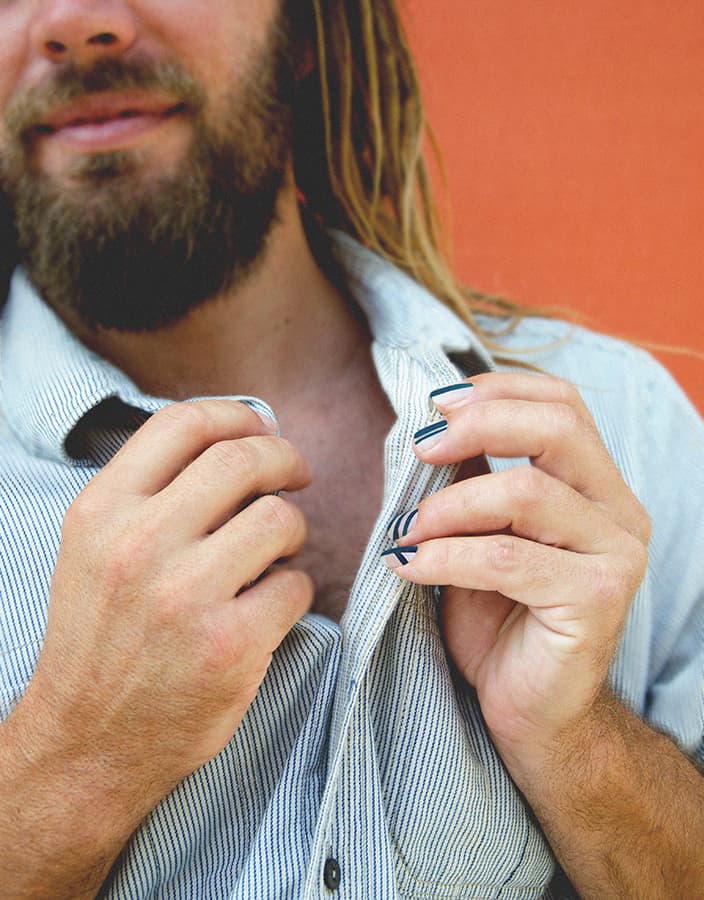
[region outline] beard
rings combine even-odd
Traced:
[[[230,289],[250,276],[264,255],[268,236],[276,222],[277,201],[285,181],[290,154],[294,75],[285,29],[275,22],[266,45],[236,88],[232,87],[219,122],[210,122],[206,95],[192,77],[175,64],[103,59],[86,71],[69,65],[50,84],[26,91],[11,102],[4,120],[8,137],[0,164],[0,183],[16,229],[19,260],[39,294],[64,318],[79,321],[86,329],[109,328],[135,332],[153,330],[174,323],[196,307]],[[72,186],[63,186],[33,165],[34,127],[47,112],[91,92],[150,89],[178,98],[177,115],[190,114],[194,133],[181,162],[165,176],[143,174],[138,149],[79,156],[71,169]]]

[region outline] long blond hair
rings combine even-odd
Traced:
[[[541,346],[510,351],[500,341],[528,315],[559,316],[572,322],[591,325],[589,318],[573,309],[561,307],[529,307],[505,298],[490,295],[462,286],[452,274],[424,156],[426,142],[443,174],[441,155],[426,119],[418,78],[395,0],[312,0],[308,5],[289,0],[291,21],[303,46],[313,53],[309,73],[298,82],[294,126],[294,158],[298,184],[311,212],[324,224],[344,230],[412,276],[459,315],[469,325],[498,360],[533,370],[535,366],[515,357],[541,351]],[[651,351],[704,359],[704,354],[690,348],[634,339],[624,338]]]
[[[461,287],[453,276],[439,234],[438,217],[423,152],[426,144],[440,157],[427,123],[416,70],[394,0],[313,0],[309,15],[297,9],[297,25],[304,35],[309,28],[308,43],[313,55],[308,75],[299,82],[295,113],[295,161],[297,182],[309,208],[325,225],[342,229],[401,268],[449,306],[468,323],[490,349],[499,350],[496,329],[487,330],[476,318],[479,313],[505,318],[509,329],[529,311],[512,302]]]

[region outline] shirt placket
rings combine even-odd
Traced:
[[[392,544],[386,530],[394,517],[418,505],[422,498],[450,484],[456,475],[457,466],[433,467],[418,461],[412,449],[413,436],[433,415],[429,399],[430,390],[460,378],[461,374],[439,348],[399,348],[373,344],[373,355],[380,381],[398,418],[386,440],[384,501],[342,620],[342,655],[331,726],[328,780],[322,800],[305,893],[305,898],[329,898],[334,895],[347,898],[395,897],[395,878],[369,709],[373,699],[368,690],[367,674],[384,631],[401,597],[414,597],[413,602],[427,602],[431,592],[407,585],[385,566],[379,555]]]

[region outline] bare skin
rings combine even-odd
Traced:
[[[296,562],[312,575],[316,587],[315,610],[338,620],[342,614],[368,538],[381,505],[383,482],[383,442],[395,418],[376,376],[370,352],[369,339],[353,309],[322,274],[311,256],[292,194],[284,193],[280,201],[282,224],[277,228],[265,264],[234,298],[220,298],[175,326],[156,333],[129,335],[118,332],[84,333],[83,342],[120,367],[147,393],[179,399],[204,395],[253,394],[267,401],[277,414],[281,432],[302,452],[313,473],[312,485],[296,494],[296,502],[306,516],[310,538]],[[343,548],[336,536],[342,526],[347,539]],[[311,345],[321,352],[309,353]]]
[[[346,525],[360,558],[381,498],[383,436],[392,417],[373,371],[366,335],[356,316],[318,269],[306,241],[290,176],[264,259],[247,283],[201,308],[177,326],[137,338],[110,332],[89,335],[77,322],[68,322],[87,344],[121,367],[143,390],[171,398],[238,393],[262,396],[277,410],[285,440],[272,437],[259,418],[240,404],[221,402],[172,407],[153,417],[88,487],[67,514],[50,600],[50,623],[34,679],[20,704],[0,729],[1,884],[3,897],[93,897],[119,851],[150,809],[183,778],[220,751],[233,734],[264,677],[272,652],[315,599],[317,609],[338,618],[359,560],[334,554],[332,516],[348,509]],[[4,104],[13,86],[30,83],[55,66],[58,43],[83,64],[102,54],[175,52],[212,91],[217,109],[222,65],[232,66],[233,46],[259,34],[276,8],[274,3],[244,4],[234,17],[230,1],[203,4],[195,22],[192,1],[178,10],[152,2],[104,5],[54,2],[40,5],[22,2],[0,12],[4,67],[0,96]],[[189,134],[185,122],[136,136],[146,169],[157,168],[184,152]],[[40,148],[39,162],[60,182],[79,148],[55,141]],[[237,593],[278,558],[300,552],[308,529],[313,534],[309,549],[289,569],[278,568],[244,593]],[[366,502],[355,505],[337,466],[365,471]],[[171,755],[164,757],[163,729],[175,732]],[[247,506],[251,497],[280,490],[288,499],[265,497]],[[110,32],[116,37],[112,45],[90,37]],[[346,447],[331,465],[330,445]],[[149,655],[139,653],[149,634]],[[344,409],[334,398],[347,397]]]
[[[225,746],[257,692],[274,649],[311,605],[338,618],[359,559],[335,555],[335,537],[343,532],[360,557],[380,500],[382,442],[392,418],[371,365],[367,337],[346,303],[318,269],[305,240],[290,176],[265,259],[249,281],[171,328],[134,338],[111,332],[80,336],[148,391],[173,398],[234,392],[261,395],[279,412],[285,442],[240,403],[216,402],[173,407],[153,417],[86,489],[66,516],[60,555],[52,586],[46,643],[27,694],[0,730],[0,881],[5,897],[77,897],[94,895],[118,852],[149,810],[183,778]],[[416,559],[400,574],[414,581],[449,584],[442,609],[448,648],[477,694],[498,750],[542,822],[556,853],[585,897],[643,897],[695,896],[704,890],[699,858],[704,836],[701,778],[680,753],[610,700],[603,690],[608,660],[645,565],[648,519],[622,483],[579,402],[561,383],[485,377],[470,404],[447,412],[450,424],[444,444],[417,450],[428,463],[459,462],[488,452],[534,457],[533,474],[510,486],[499,476],[474,477],[427,500],[408,540],[421,546]],[[58,45],[85,62],[99,53],[172,52],[196,72],[218,103],[221,68],[231,64],[233,45],[260,32],[275,5],[224,0],[93,4],[86,0],[20,1],[0,10],[1,102],[57,64]],[[179,123],[166,134],[136,136],[148,166],[179,158],[188,132]],[[53,144],[41,157],[58,179],[75,150]],[[295,569],[274,571],[243,594],[241,589],[280,556],[298,554]],[[514,534],[490,540],[473,534],[509,528]],[[161,735],[168,722],[173,752],[165,757]],[[248,499],[282,489],[288,499]],[[679,819],[671,817],[671,798],[677,796]],[[553,785],[565,781],[571,790],[557,794]],[[587,484],[574,480],[580,472],[591,473]],[[150,654],[138,653],[149,634]],[[643,860],[653,861],[644,883]],[[90,39],[110,32],[116,41]]]
[[[5,897],[73,896],[94,895],[116,855],[147,812],[180,781],[225,747],[259,688],[275,648],[310,605],[313,592],[309,577],[298,570],[275,570],[242,593],[277,558],[295,554],[305,539],[305,519],[298,509],[270,492],[303,488],[311,478],[305,461],[291,445],[275,436],[252,410],[230,400],[170,406],[155,415],[94,479],[69,509],[64,524],[61,549],[52,584],[49,622],[36,673],[23,699],[1,729],[0,753],[4,783],[0,803],[3,825],[2,885]]]
[[[150,441],[140,432],[88,488],[67,516],[51,601],[52,617],[37,672],[26,696],[0,732],[0,759],[8,779],[0,804],[0,819],[13,824],[17,860],[7,851],[1,867],[8,896],[93,896],[119,851],[149,810],[184,777],[218,752],[231,737],[264,675],[272,651],[299,616],[310,607],[337,620],[341,616],[382,496],[382,443],[392,419],[356,325],[350,339],[360,344],[345,369],[312,379],[326,390],[312,389],[276,400],[282,433],[292,437],[292,443],[266,438],[282,448],[260,447],[256,479],[242,482],[249,469],[240,457],[241,434],[266,432],[258,418],[240,404],[228,403],[227,422],[207,429],[191,480],[178,475],[195,427],[187,421],[163,459],[164,433],[173,431],[167,409],[149,421]],[[117,511],[125,474],[152,466],[161,473],[167,464],[174,477],[168,520],[181,505],[190,511],[196,502],[206,520],[217,520],[225,511],[206,512],[228,483],[237,494],[228,503],[235,509],[241,498],[280,489],[288,500],[261,507],[261,525],[251,520],[221,546],[225,558],[251,558],[253,567],[222,586],[221,600],[230,596],[280,556],[296,556],[291,570],[280,570],[237,599],[226,632],[213,631],[206,603],[194,618],[191,594],[173,598],[167,576],[182,584],[185,548],[176,544],[163,561],[164,585],[120,584],[138,549],[152,546],[160,524],[152,508],[139,529],[130,515],[123,540],[104,541],[99,535],[118,532],[114,520],[97,525],[106,507]],[[192,658],[196,671],[187,675],[197,686],[186,709],[160,707],[150,688],[155,678],[167,686],[170,681],[155,662],[149,673],[133,669],[131,681],[145,695],[126,697],[124,705],[144,709],[143,724],[125,719],[95,723],[99,711],[114,704],[110,693],[137,658],[103,658],[104,693],[95,685],[94,661],[101,635],[121,633],[120,643],[139,645],[129,634],[134,627],[152,633],[153,616],[158,618],[164,659]],[[161,722],[166,714],[170,723],[181,716],[193,724],[170,760],[164,759]],[[58,623],[66,615],[64,635],[82,632],[85,658],[71,649],[73,673],[59,673],[67,654]],[[242,646],[265,619],[273,617],[275,625],[263,630],[255,659],[243,659]],[[89,581],[83,593],[89,607],[75,604],[76,585],[93,572],[114,572],[108,584]],[[264,556],[250,556],[262,533],[278,538]],[[87,681],[93,684],[94,705],[77,704],[76,698]],[[215,557],[195,556],[206,580],[217,567]],[[194,483],[213,484],[213,496],[195,500]],[[141,602],[127,613],[118,598],[124,590]],[[335,537],[341,522],[350,538],[343,556]],[[160,484],[141,487],[140,494],[169,491]],[[243,687],[237,697],[223,688],[233,680]],[[206,746],[196,737],[210,728],[215,733]],[[213,643],[221,665],[208,665]],[[168,695],[183,696],[183,689],[172,682]],[[157,561],[145,557],[144,578]],[[231,520],[250,516],[255,504]],[[183,634],[182,623],[191,622],[191,633]],[[159,759],[158,772],[145,762]],[[223,386],[207,385],[215,393],[223,393]],[[179,379],[174,394],[187,390]],[[12,877],[18,878],[16,893],[11,892]],[[364,503],[359,502],[360,484],[364,484]],[[32,832],[31,846],[20,837]],[[48,810],[45,797],[57,799]],[[106,598],[96,610],[95,597]],[[335,397],[349,398],[343,407]],[[247,610],[237,607],[246,598]]]
[[[425,462],[450,463],[481,455],[529,457],[532,465],[462,481],[422,501],[417,517],[403,544],[419,546],[416,557],[396,570],[401,577],[419,583],[446,584],[440,613],[448,649],[461,673],[475,687],[486,723],[507,768],[537,814],[555,852],[583,897],[694,898],[704,890],[704,867],[700,850],[704,836],[704,779],[671,742],[636,719],[611,697],[605,686],[609,666],[632,598],[645,572],[650,525],[648,516],[620,477],[577,390],[559,379],[511,374],[478,375],[469,391],[451,392],[435,400],[449,427],[434,441],[420,442],[415,451]]]

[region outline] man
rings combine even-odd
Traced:
[[[460,305],[434,250],[431,221],[411,198],[423,177],[416,153],[423,119],[393,2],[280,4],[276,1],[18,0],[0,9],[2,180],[21,267],[14,273],[2,324],[2,726],[0,730],[0,886],[7,897],[372,897],[464,898],[566,896],[557,863],[584,897],[696,897],[703,889],[704,789],[692,757],[702,763],[702,600],[694,548],[701,546],[702,424],[663,372],[639,354],[584,332],[565,340],[562,325],[533,319],[505,342],[547,344],[539,365],[583,384],[592,412],[565,380],[491,369],[487,318],[458,318],[421,285]],[[651,523],[601,442],[592,414],[654,519],[651,564],[645,558]],[[401,263],[414,281],[354,239]],[[688,437],[668,443],[674,422]],[[673,501],[672,472],[683,485]]]

